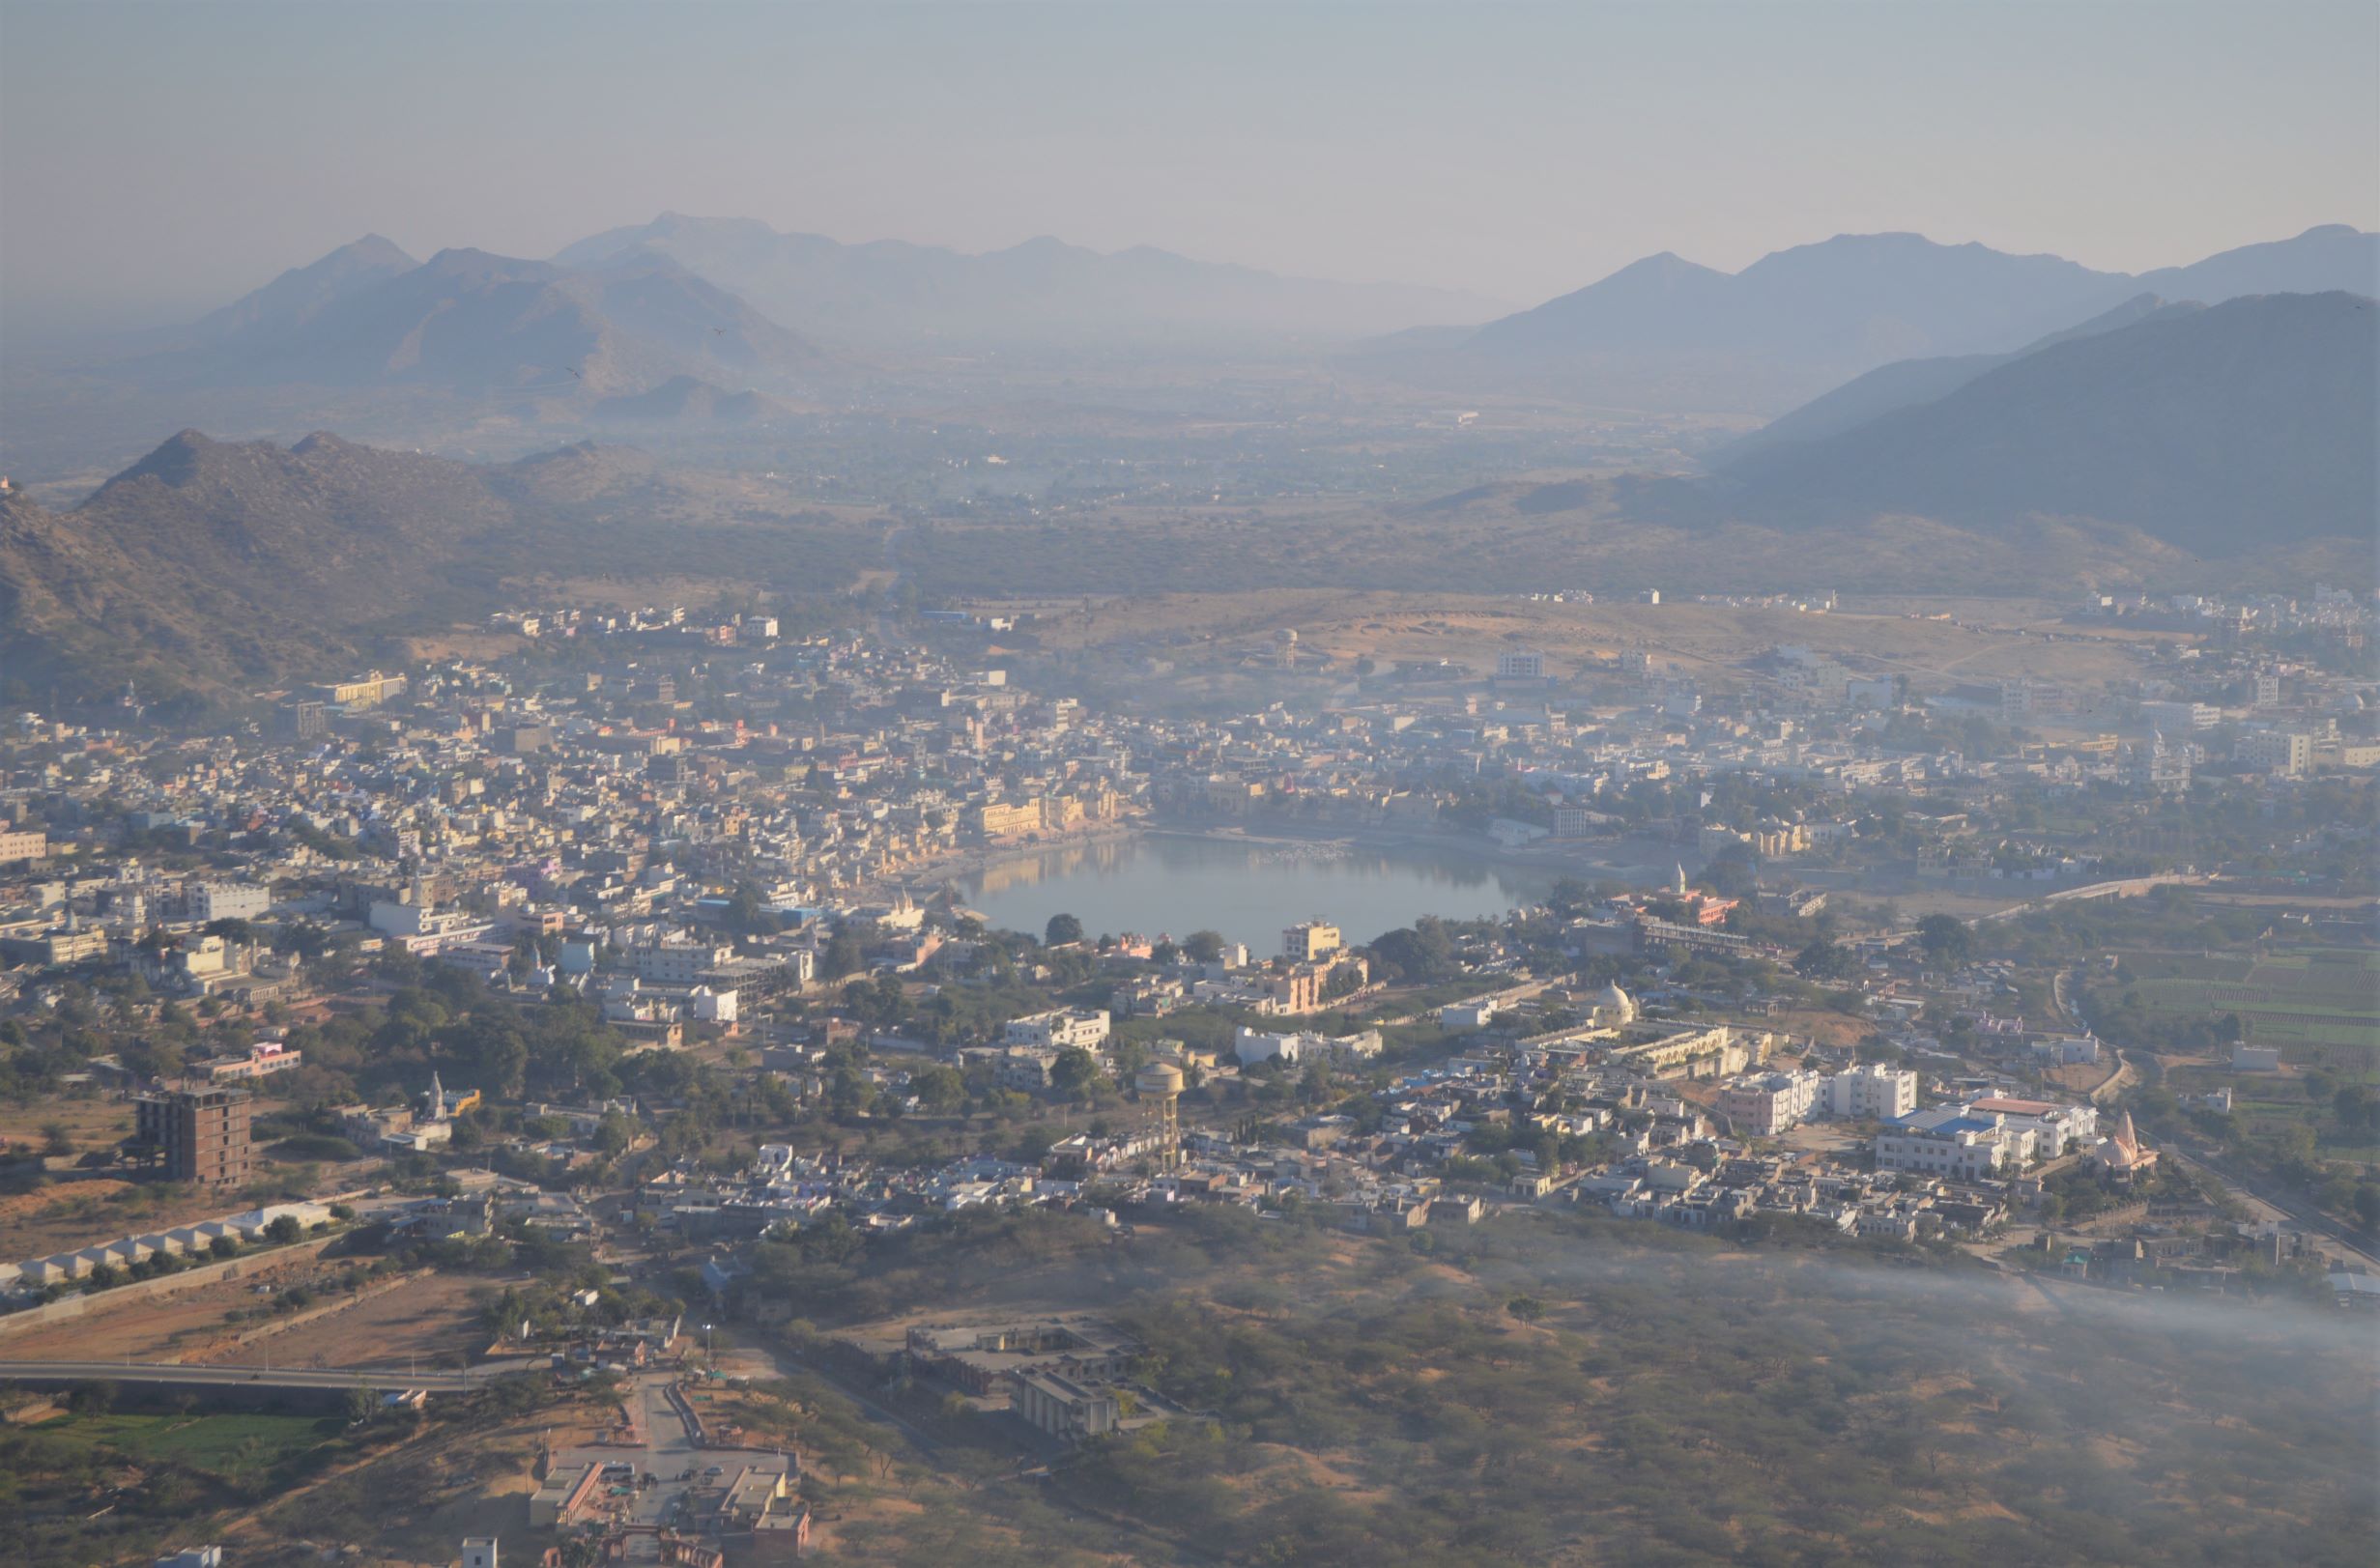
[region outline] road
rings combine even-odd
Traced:
[[[688,1520],[677,1511],[680,1498],[704,1481],[703,1471],[715,1467],[730,1474],[766,1450],[703,1449],[695,1445],[689,1428],[669,1397],[669,1388],[680,1374],[665,1369],[632,1376],[621,1383],[617,1399],[629,1412],[643,1440],[641,1446],[599,1444],[564,1449],[557,1458],[561,1466],[626,1464],[639,1473],[655,1477],[650,1487],[629,1486],[625,1496],[610,1496],[607,1489],[628,1483],[607,1480],[604,1513],[631,1531],[625,1542],[626,1561],[658,1562],[662,1553],[655,1532],[664,1527],[687,1527]]]
[[[869,1417],[899,1432],[921,1456],[952,1474],[938,1460],[945,1447],[923,1429],[868,1397],[836,1370],[807,1361],[781,1344],[760,1343],[752,1347],[765,1354],[782,1375],[806,1374],[827,1384]],[[1092,1508],[1074,1500],[1051,1496],[1047,1500],[1072,1518],[1096,1521],[1116,1530],[1118,1547],[1129,1541],[1137,1542],[1143,1551],[1132,1558],[1136,1561],[1209,1564],[1219,1561],[1127,1517]],[[953,1478],[971,1488],[978,1483],[974,1478],[954,1474]],[[1001,1419],[993,1415],[978,1419]]]
[[[208,1387],[280,1387],[321,1390],[341,1390],[362,1385],[387,1390],[417,1388],[433,1392],[464,1392],[484,1386],[494,1380],[532,1369],[534,1362],[503,1363],[464,1373],[413,1370],[401,1367],[358,1367],[334,1369],[188,1365],[121,1361],[108,1362],[0,1361],[0,1382],[58,1383],[101,1380],[124,1383]]]
[[[1465,1005],[1491,1003],[1500,1008],[1535,998],[1568,977],[1558,975],[1550,978],[1525,980],[1507,987],[1465,999]],[[1437,1009],[1363,1020],[1370,1027],[1391,1027],[1413,1023],[1435,1017]]]
[[[2139,1081],[2139,1074],[2136,1067],[2121,1050],[2114,1050],[2118,1068],[2108,1078],[2091,1091],[2089,1098],[2095,1103],[2106,1103]]]
[[[2306,1231],[2321,1237],[2351,1258],[2380,1269],[2380,1255],[2359,1240],[2348,1227],[2325,1213],[2299,1195],[2238,1173],[2199,1148],[2169,1147],[2169,1152],[2177,1158],[2204,1172],[2251,1201],[2251,1207],[2260,1205]]]

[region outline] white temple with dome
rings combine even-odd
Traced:
[[[1597,1026],[1616,1028],[1635,1021],[1638,1015],[1636,1003],[1615,983],[1608,985],[1597,1000],[1592,1012],[1593,1021]]]

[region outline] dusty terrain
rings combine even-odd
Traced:
[[[2059,608],[2037,599],[1855,602],[1824,614],[1702,604],[1555,603],[1510,595],[1443,594],[1286,588],[1234,593],[1166,593],[1080,600],[1018,601],[990,608],[1037,612],[1034,630],[1046,645],[1066,647],[1201,645],[1221,653],[1271,654],[1281,631],[1297,631],[1301,662],[1345,664],[1450,659],[1490,670],[1498,653],[1525,648],[1543,652],[1557,681],[1626,653],[1646,653],[1660,671],[1683,675],[1742,678],[1738,666],[1780,645],[1799,645],[1870,675],[1904,674],[1930,688],[2020,677],[2091,688],[2134,676],[2143,638],[2063,625]]]
[[[502,1283],[469,1276],[421,1274],[384,1290],[376,1280],[360,1298],[333,1313],[289,1325],[268,1311],[276,1294],[300,1286],[314,1294],[307,1311],[347,1299],[337,1283],[357,1261],[306,1256],[261,1258],[229,1277],[158,1297],[109,1299],[82,1315],[2,1339],[8,1358],[171,1360],[188,1363],[326,1367],[402,1364],[416,1356],[424,1367],[484,1348],[489,1336],[477,1326],[477,1295]],[[258,1315],[232,1322],[227,1315],[237,1311]]]
[[[233,1213],[246,1207],[235,1194],[148,1181],[129,1182],[112,1176],[62,1181],[0,1201],[0,1260],[14,1261],[112,1240],[127,1236]]]
[[[334,1367],[369,1364],[390,1365],[416,1358],[424,1368],[450,1356],[472,1354],[485,1348],[490,1337],[478,1325],[478,1295],[502,1287],[482,1279],[426,1272],[386,1291],[376,1290],[338,1311],[274,1332],[244,1345],[219,1339],[186,1360],[245,1363],[270,1354],[272,1364]]]

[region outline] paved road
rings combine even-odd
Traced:
[[[2176,1157],[2198,1168],[2264,1207],[2279,1212],[2294,1225],[2321,1237],[2341,1251],[2369,1266],[2380,1267],[2380,1255],[2366,1246],[2351,1230],[2296,1194],[2239,1173],[2197,1147],[2172,1149]]]
[[[486,1386],[492,1380],[532,1369],[534,1362],[503,1363],[464,1373],[412,1370],[404,1367],[286,1368],[129,1362],[0,1361],[0,1382],[60,1382],[101,1380],[125,1383],[200,1386],[260,1386],[312,1389],[348,1389],[361,1384],[383,1389],[418,1388],[434,1392],[460,1392]]]

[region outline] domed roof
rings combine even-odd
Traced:
[[[1636,1007],[1632,999],[1614,982],[1606,987],[1598,1000],[1598,1007],[1616,1011],[1626,1020],[1633,1020],[1636,1014]]]

